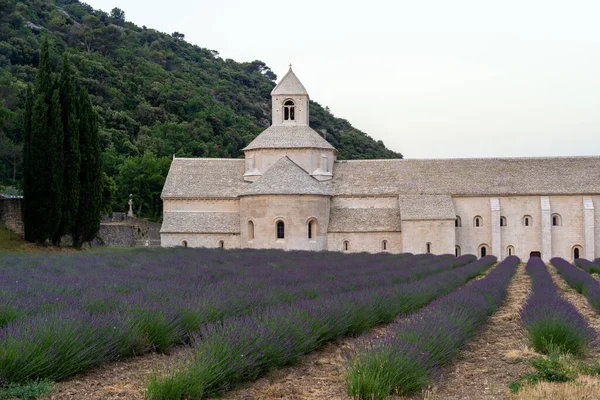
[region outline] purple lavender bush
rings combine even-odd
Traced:
[[[554,266],[565,281],[573,288],[586,297],[589,303],[596,312],[600,312],[600,283],[588,273],[578,268],[561,258],[552,258],[549,262]]]
[[[454,290],[490,267],[497,260],[492,255],[463,266],[449,269],[412,282],[364,289],[359,291],[340,293],[332,293],[315,300],[302,300],[296,303],[277,306],[247,316],[225,319],[220,323],[204,326],[195,340],[195,355],[186,365],[163,378],[152,380],[148,387],[147,397],[151,399],[199,399],[216,395],[240,382],[254,379],[272,369],[296,361],[301,355],[314,350],[326,343],[342,336],[358,334],[379,324],[390,322],[398,315],[413,312],[440,296]],[[435,267],[430,270],[438,271],[440,267]]]
[[[522,321],[528,333],[529,339],[534,349],[538,352],[546,354],[554,350],[570,353],[574,355],[583,355],[595,338],[595,332],[573,305],[561,296],[544,262],[539,258],[531,258],[527,264],[526,269],[532,280],[532,291],[520,313]]]
[[[600,264],[597,262],[591,262],[586,259],[580,258],[575,260],[575,265],[589,273],[592,274],[597,273],[595,274],[600,274]],[[600,259],[597,259],[597,261],[600,261]]]
[[[482,279],[472,282],[456,291],[439,298],[419,312],[391,326],[388,334],[381,338],[368,338],[348,355],[348,359],[346,382],[348,395],[353,398],[375,400],[384,399],[393,394],[405,394],[416,391],[428,384],[440,366],[452,360],[459,350],[505,299],[507,288],[520,260],[513,256],[507,258]]]
[[[101,363],[154,351],[165,352],[178,343],[189,343],[204,330],[220,321],[258,314],[271,308],[297,305],[307,301],[318,304],[335,295],[354,296],[358,293],[375,293],[431,275],[453,270],[474,260],[474,255],[465,257],[401,254],[358,254],[241,250],[181,249],[137,249],[95,253],[61,254],[0,254],[0,386],[40,379],[58,380]],[[361,320],[350,310],[355,330],[361,330]],[[386,308],[382,305],[379,317],[385,314]]]

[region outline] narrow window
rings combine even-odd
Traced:
[[[482,218],[480,216],[476,216],[474,219],[474,226],[477,227],[481,227],[482,225]]]
[[[529,218],[525,218],[525,226],[529,226]]]
[[[343,249],[344,251],[348,251],[349,249],[349,243],[348,241],[344,241],[343,244]]]
[[[222,240],[220,240],[218,244],[219,246],[219,248],[224,248],[224,241]]]
[[[484,246],[482,247],[481,248],[481,257],[485,257],[487,253],[487,250],[485,246]]]
[[[459,246],[455,246],[455,256],[458,257],[461,255],[461,250]]]
[[[506,217],[502,216],[501,215],[500,222],[500,226],[503,227],[507,226],[507,222]]]
[[[461,218],[457,215],[455,219],[455,227],[461,227],[462,223],[461,225]]]
[[[287,100],[284,104],[284,120],[295,120],[295,109],[294,102],[290,100]]]
[[[562,224],[561,216],[558,214],[553,214],[552,217],[552,226],[561,226]]]
[[[427,243],[426,246],[426,251],[427,253],[431,253],[431,243]]]
[[[527,227],[529,227],[532,223],[532,217],[528,215],[525,215],[523,218],[523,225]]]
[[[575,259],[579,259],[580,257],[580,249],[577,247],[575,247],[573,251],[573,258]]]
[[[285,233],[284,222],[282,221],[278,221],[276,227],[277,239],[284,239],[285,237]]]
[[[382,243],[382,250],[385,250],[383,251],[387,250],[387,240],[383,240]]]
[[[507,255],[509,256],[513,256],[514,254],[514,247],[512,246],[508,246],[507,249]]]
[[[308,239],[312,239],[313,235],[312,228],[312,221],[309,221],[308,224]]]
[[[254,224],[252,220],[248,221],[248,240],[250,241],[254,239],[255,235],[254,228]]]
[[[185,240],[182,241],[182,246],[185,248],[189,247],[188,246],[188,242]]]

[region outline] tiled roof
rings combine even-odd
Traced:
[[[242,194],[247,195],[274,194],[295,194],[330,195],[330,188],[328,184],[319,182],[289,158],[289,157],[285,156],[280,159],[267,170],[254,182],[246,187]]]
[[[333,175],[334,195],[426,194],[479,195],[536,195],[583,194],[600,193],[600,157],[550,157],[546,158],[501,158],[479,159],[416,159],[340,161],[334,164]]]
[[[240,224],[239,213],[231,212],[201,212],[197,213],[189,212],[165,212],[163,216],[163,222],[160,233],[240,233]]]
[[[341,208],[333,207],[330,212],[330,219],[328,232],[397,232],[401,230],[400,211],[398,208]]]
[[[307,125],[293,124],[287,125],[272,125],[260,134],[246,147],[242,150],[249,150],[265,148],[278,148],[282,149],[293,148],[314,148],[335,150],[335,148],[316,132]]]
[[[284,76],[271,92],[271,95],[308,95],[307,91],[290,67],[289,71]]]
[[[399,203],[401,218],[403,220],[440,220],[449,219],[454,220],[456,216],[451,196],[449,195],[399,195]]]
[[[175,158],[172,163],[162,192],[162,198],[236,198],[242,191],[244,186],[243,175],[245,171],[245,159],[218,159],[196,158]]]

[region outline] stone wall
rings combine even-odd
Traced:
[[[22,203],[22,198],[8,197],[0,196],[0,226],[3,226],[19,234],[23,234],[23,224],[21,207]]]
[[[118,246],[126,247],[139,246],[161,246],[160,235],[160,223],[151,222],[146,220],[129,217],[124,213],[114,213],[106,217],[102,220],[97,239],[91,244],[95,245]]]

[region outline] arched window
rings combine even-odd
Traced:
[[[344,242],[343,240],[343,251],[348,251],[349,249],[349,241],[345,240]]]
[[[478,216],[476,216],[473,223],[474,227],[482,227],[482,217]]]
[[[387,249],[387,240],[383,240],[381,243],[381,247],[383,251],[386,251]]]
[[[500,218],[500,226],[503,227],[507,226],[507,221],[506,217],[502,216]]]
[[[188,242],[185,240],[184,239],[181,243],[184,248],[187,248],[188,246]]]
[[[285,229],[284,222],[280,220],[276,224],[276,235],[277,239],[284,239],[285,237]]]
[[[489,252],[488,246],[485,244],[481,244],[479,247],[479,251],[480,257],[485,257]]]
[[[218,243],[218,247],[220,248],[224,248],[224,241],[222,240],[221,239]]]
[[[284,120],[291,120],[291,121],[295,120],[295,106],[293,101],[291,100],[287,100],[284,104]]]
[[[426,245],[426,253],[431,253],[431,243],[428,242]]]
[[[252,220],[249,220],[247,230],[248,240],[251,241],[254,239],[255,235],[254,224]]]
[[[523,225],[527,227],[531,226],[533,222],[532,217],[528,215],[525,215],[523,218]]]
[[[572,250],[572,254],[573,260],[579,259],[581,257],[583,250],[581,246],[577,245],[575,246],[574,246]]]
[[[461,227],[462,225],[461,219],[460,216],[457,215],[455,219],[455,227]]]
[[[457,257],[461,256],[461,250],[460,246],[455,246],[455,256]]]
[[[310,219],[307,223],[307,236],[309,240],[315,240],[317,235],[317,232],[318,224],[316,219]]]
[[[512,246],[508,246],[507,249],[507,254],[508,256],[512,256],[515,255],[514,247]]]
[[[562,219],[560,215],[555,213],[556,214],[552,214],[552,226],[561,226],[562,224]]]

